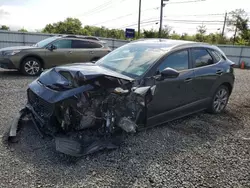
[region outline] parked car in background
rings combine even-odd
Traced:
[[[26,106],[19,114],[10,129],[10,139],[16,136],[18,128],[18,123],[24,116],[29,115],[37,129],[44,133],[54,136],[57,150],[66,154],[77,156],[91,153],[100,149],[117,147],[116,136],[121,136],[123,132],[132,133],[149,127],[154,126],[204,110],[217,114],[221,113],[226,107],[234,85],[234,65],[218,47],[207,44],[176,40],[148,39],[150,40],[141,40],[129,43],[113,51],[95,63],[78,63],[56,67],[42,73],[40,77],[31,83],[27,91],[28,102]]]
[[[22,73],[26,75],[34,76],[39,74],[44,69],[46,69],[60,65],[78,62],[87,62],[96,61],[101,58],[107,54],[111,51],[104,41],[102,41],[95,37],[89,36],[81,36],[63,35],[61,36],[54,36],[41,41],[36,44],[32,46],[17,46],[5,48],[0,49],[0,67],[6,69],[17,69]]]

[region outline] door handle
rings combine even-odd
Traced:
[[[94,54],[94,52],[92,51],[88,52],[91,54]]]
[[[217,70],[216,73],[218,75],[222,75],[223,71],[221,70]]]
[[[72,51],[67,52],[70,54],[72,54]]]
[[[190,78],[187,78],[183,81],[187,83],[192,81],[194,79]]]

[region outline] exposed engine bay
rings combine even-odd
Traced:
[[[110,149],[117,148],[120,142],[118,137],[126,133],[135,133],[139,127],[146,125],[147,117],[147,106],[152,99],[155,91],[155,85],[151,86],[145,86],[139,87],[133,81],[106,75],[99,75],[90,79],[78,74],[66,78],[70,81],[71,85],[55,84],[46,84],[38,80],[36,82],[36,87],[30,86],[28,90],[28,102],[25,108],[21,110],[17,120],[13,123],[16,124],[25,116],[29,116],[41,136],[50,135],[55,138],[56,150],[63,153],[74,156],[80,156],[92,153],[105,148]],[[36,88],[38,84],[45,85],[49,92],[53,91],[57,95],[60,93],[65,96],[59,100],[52,103],[38,95]],[[18,125],[11,125],[10,138],[16,137]],[[73,92],[75,88],[82,88],[86,88],[77,92]],[[70,96],[65,97],[67,91],[72,91]],[[51,100],[57,97],[50,97]],[[46,97],[51,95],[46,93]]]

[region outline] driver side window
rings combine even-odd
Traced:
[[[166,57],[160,65],[157,70],[161,72],[163,70],[168,67],[179,71],[188,69],[189,61],[188,50],[184,50],[176,52],[175,52]]]

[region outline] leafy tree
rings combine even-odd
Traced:
[[[157,31],[153,29],[149,30],[143,30],[143,34],[144,38],[157,38],[158,36],[158,31]]]
[[[248,19],[247,14],[245,11],[246,10],[241,9],[237,9],[233,11],[232,10],[229,14],[229,17],[227,19],[227,24],[230,28],[231,31],[235,31],[235,27],[239,31],[246,29],[247,29],[247,23]]]
[[[249,41],[248,44],[250,41],[250,36],[248,22],[249,20],[246,12],[242,9],[237,9],[235,10],[230,12],[229,15],[230,15],[227,21],[227,25],[230,26],[230,31],[234,31],[235,32],[233,40],[233,44],[236,41],[238,34],[240,37],[241,38],[245,40],[245,41]]]
[[[157,30],[152,29],[150,30],[144,30],[143,33],[143,37],[146,38],[158,38],[159,36],[159,31]],[[170,33],[172,29],[168,26],[165,26],[165,28],[163,28],[161,34],[162,38],[168,38],[170,37]]]
[[[4,25],[2,25],[0,29],[1,30],[10,30],[10,28],[8,26]]]
[[[203,35],[207,32],[206,25],[202,24],[203,25],[198,26],[197,31],[200,35]]]
[[[180,38],[180,40],[194,41],[195,41],[195,36],[188,35],[187,33],[183,33]]]
[[[205,25],[203,24],[197,27],[197,34],[195,35],[196,41],[203,42],[205,37],[204,36],[207,30]]]
[[[68,34],[79,34],[81,33],[82,25],[81,21],[79,19],[75,18],[67,18],[67,19],[62,22],[62,21],[55,23],[46,25],[46,26],[43,30],[43,32],[47,33],[51,33]]]
[[[171,39],[180,40],[181,38],[181,36],[174,31],[173,32],[170,36]]]
[[[162,31],[162,38],[169,38],[170,36],[170,35],[172,28],[166,25],[165,25],[164,29]]]
[[[29,32],[25,29],[23,28],[19,30],[17,31],[19,32]]]
[[[235,38],[230,38],[222,37],[220,33],[213,33],[207,34],[207,27],[203,24],[197,27],[197,33],[194,35],[188,35],[186,32],[181,35],[178,34],[174,31],[171,33],[172,28],[165,26],[162,31],[162,38],[169,38],[177,40],[183,40],[194,41],[205,42],[213,44],[233,44],[235,40],[237,45],[250,45],[250,30],[248,24],[247,26],[248,20],[247,16],[244,10],[238,9],[229,13],[230,16],[227,23],[233,29],[237,28],[237,34]],[[121,39],[125,39],[125,31],[121,29],[111,29],[104,27],[99,27],[87,25],[83,27],[79,19],[73,18],[68,18],[65,20],[54,23],[45,25],[47,26],[43,30],[43,32],[50,33],[69,34],[90,35],[100,37]],[[144,30],[141,36],[145,38],[159,38],[159,31],[154,29]],[[135,39],[139,38],[137,33]],[[18,30],[23,32],[25,30]]]

